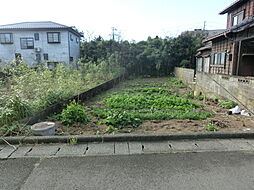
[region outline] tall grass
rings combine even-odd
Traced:
[[[26,63],[23,62],[19,64],[12,63],[6,66],[3,70],[9,77],[0,81],[0,126],[8,125],[15,121],[32,114],[33,113],[48,107],[48,106],[82,92],[119,75],[125,71],[120,67],[115,58],[112,56],[105,60],[101,60],[95,63],[93,62],[86,63],[78,62],[78,68],[68,67],[61,64],[57,65],[57,67],[51,70],[46,67],[40,67],[36,69],[28,67]]]

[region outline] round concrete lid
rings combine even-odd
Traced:
[[[54,127],[55,127],[55,123],[53,122],[40,122],[42,123],[38,123],[31,126],[31,130],[39,132],[39,131],[43,131],[48,130]]]

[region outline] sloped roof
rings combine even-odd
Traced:
[[[231,4],[218,14],[221,14],[222,15],[229,12],[233,10],[239,6],[240,6],[244,3],[248,1],[249,0],[237,0]]]
[[[75,28],[60,24],[50,21],[42,21],[38,22],[25,22],[10,24],[4,25],[0,25],[0,30],[15,30],[32,29],[68,29],[68,30],[73,32],[79,36],[81,37],[84,36],[75,29]]]

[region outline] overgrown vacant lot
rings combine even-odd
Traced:
[[[194,96],[192,91],[185,86],[182,82],[174,78],[138,78],[140,79],[129,80],[119,85],[107,92],[85,103],[81,107],[75,103],[70,104],[68,109],[64,110],[62,114],[53,117],[57,124],[57,134],[60,135],[74,134],[72,135],[83,134],[92,134],[143,133],[168,133],[218,131],[254,131],[254,123],[252,117],[248,117],[239,115],[226,115],[228,109],[221,107],[230,107],[235,106],[230,102],[223,102],[219,103],[217,99],[206,99],[202,96]],[[86,113],[85,117],[77,115],[84,112]],[[72,122],[76,119],[82,122]]]

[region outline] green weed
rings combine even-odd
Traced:
[[[75,123],[76,122],[82,123],[86,123],[89,122],[89,119],[86,113],[86,112],[85,108],[78,104],[74,101],[67,105],[67,106],[66,110],[65,108],[60,115],[61,119],[61,122],[65,125],[71,125]]]
[[[1,136],[18,136],[22,135],[26,136],[31,134],[30,128],[27,125],[19,123],[11,123],[13,124],[9,125],[0,126],[0,132]]]
[[[219,106],[223,108],[230,109],[236,106],[236,105],[237,104],[232,101],[223,101],[219,103]]]
[[[214,132],[219,130],[220,129],[216,126],[210,123],[208,124],[204,127],[205,130],[210,131],[214,131]]]

